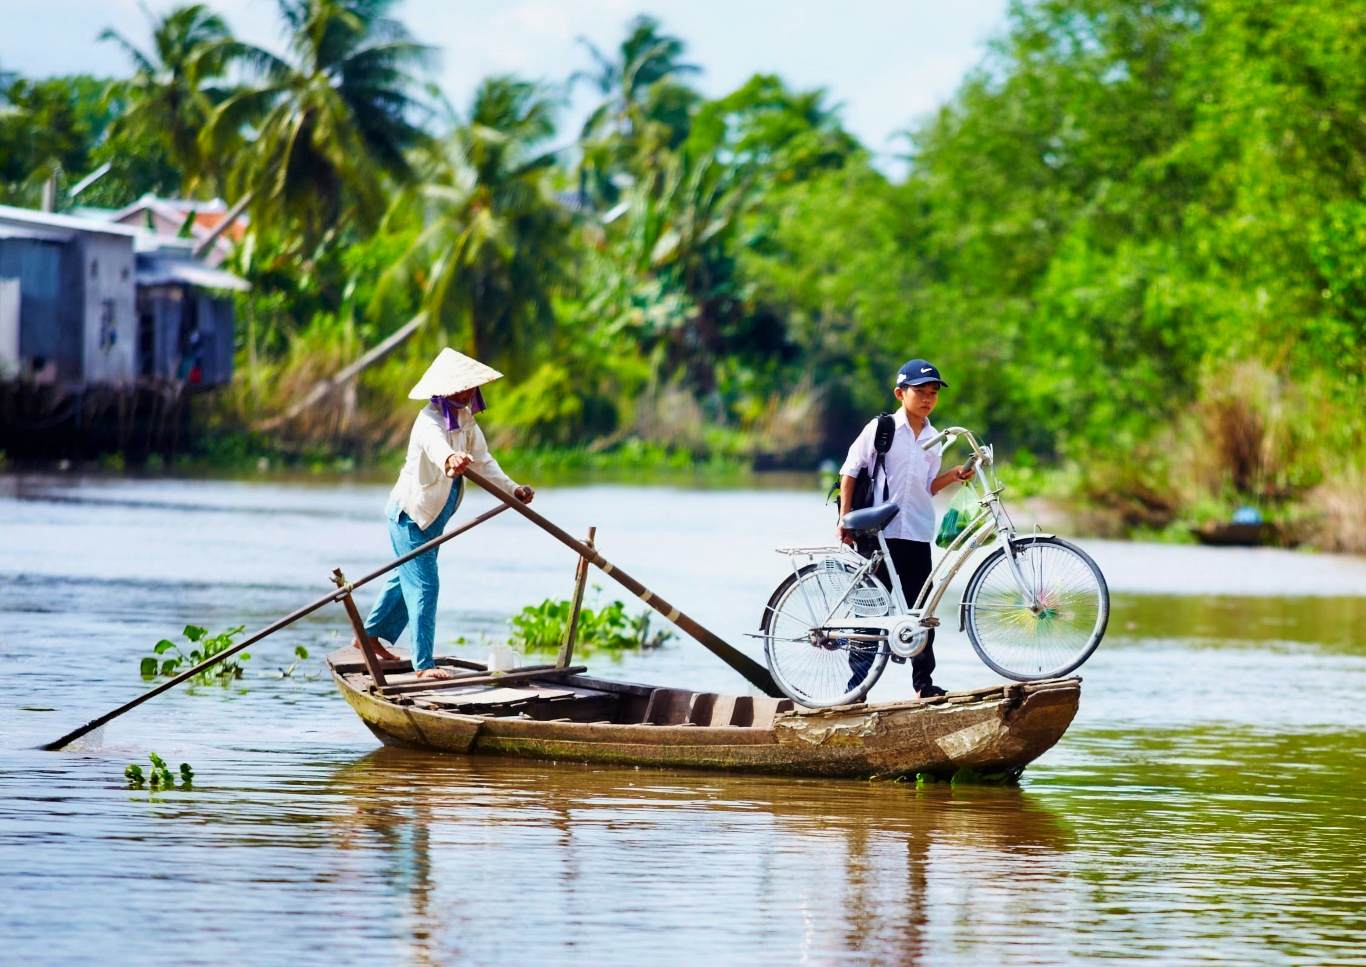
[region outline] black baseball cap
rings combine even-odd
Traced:
[[[949,386],[942,378],[938,369],[927,360],[918,358],[907,361],[898,371],[895,384],[897,388],[922,385],[927,383],[936,382],[943,386]]]

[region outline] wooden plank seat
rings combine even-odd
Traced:
[[[764,697],[719,695],[714,693],[699,693],[681,689],[655,688],[651,693],[640,722],[649,725],[690,725],[718,727],[749,727],[763,729],[771,728],[777,715],[795,708],[792,700]]]
[[[522,715],[539,720],[559,719],[584,720],[591,716],[595,718],[614,709],[619,699],[612,693],[579,687],[530,685],[521,687],[478,686],[433,695],[419,694],[413,698],[419,706],[464,714],[497,716]]]
[[[652,692],[642,718],[643,724],[666,725],[685,724],[688,720],[689,709],[695,693],[688,690],[667,688],[655,688]]]
[[[385,695],[407,695],[467,687],[471,685],[502,684],[532,680],[552,681],[586,671],[586,666],[574,666],[560,670],[552,666],[532,666],[527,668],[496,674],[475,674],[448,679],[418,679],[415,674],[399,682],[396,677],[378,690]]]

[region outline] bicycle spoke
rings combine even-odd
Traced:
[[[859,691],[880,672],[886,660],[885,646],[841,638],[837,632],[811,638],[812,629],[823,624],[859,627],[859,619],[885,615],[891,610],[890,596],[879,584],[862,577],[855,583],[860,568],[832,557],[803,572],[770,607],[764,626],[766,653],[772,673],[787,692],[802,703],[817,706],[838,704]],[[823,603],[828,614],[814,621],[808,619],[818,603]]]
[[[1109,607],[1102,583],[1084,556],[1061,542],[1043,540],[1022,544],[1016,558],[1039,607],[1035,609],[1024,598],[1003,558],[995,558],[974,589],[974,599],[967,607],[969,630],[975,649],[994,667],[1020,677],[1042,677],[1075,667],[1090,653],[1103,629]]]

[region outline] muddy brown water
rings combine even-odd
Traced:
[[[334,691],[319,658],[346,635],[341,609],[330,608],[256,647],[238,684],[174,690],[111,724],[76,750],[46,754],[33,748],[139,693],[138,659],[185,624],[258,627],[324,593],[332,566],[357,576],[384,560],[383,486],[0,476],[0,809],[0,941],[4,961],[330,964],[376,958],[399,963],[1058,963],[1140,956],[1163,962],[1366,963],[1366,820],[1366,560],[1328,555],[1085,541],[1115,592],[1110,634],[1084,673],[1082,707],[1070,732],[1012,788],[813,781],[443,756],[381,748]],[[832,519],[815,492],[586,487],[543,490],[536,506],[576,534],[595,523],[604,554],[750,653],[762,603],[785,572],[774,545],[826,542]],[[443,549],[439,651],[481,658],[521,604],[569,591],[574,561],[553,541],[506,514]],[[593,673],[698,688],[736,690],[738,680],[698,645],[677,638],[657,652],[587,659]],[[122,768],[152,751],[196,768],[194,790],[159,793],[126,789]],[[941,636],[939,682],[973,688],[996,680],[952,629]],[[909,695],[909,671],[892,666],[873,698]],[[298,643],[313,653],[290,678],[279,677]],[[624,596],[601,574],[589,603]],[[476,494],[459,518],[489,506]]]

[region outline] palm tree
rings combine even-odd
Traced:
[[[406,153],[426,138],[414,119],[422,106],[415,94],[415,71],[431,64],[433,50],[413,41],[404,25],[388,16],[396,0],[276,0],[290,33],[287,57],[241,42],[224,43],[219,49],[256,76],[258,82],[232,95],[214,113],[201,141],[215,150],[225,150],[244,132],[255,132],[254,142],[238,154],[232,180],[240,193],[250,198],[256,224],[278,224],[282,217],[296,224],[311,240],[332,234],[346,215],[356,215],[362,224],[372,223],[382,211],[382,175],[406,180],[411,173]]]
[[[553,328],[551,296],[564,276],[570,226],[568,212],[552,197],[547,176],[555,155],[543,147],[554,131],[555,104],[542,86],[504,75],[486,79],[477,91],[467,122],[457,128],[449,142],[430,152],[419,184],[399,194],[387,220],[393,225],[416,220],[421,226],[407,251],[386,275],[380,287],[380,299],[396,285],[415,284],[421,290],[421,310],[412,327],[428,322],[465,330],[468,350],[518,370],[529,360],[539,340]]]
[[[110,27],[100,33],[100,41],[110,41],[121,47],[134,64],[133,77],[112,83],[106,96],[126,102],[126,109],[115,122],[117,132],[136,138],[145,137],[164,145],[188,189],[212,178],[219,168],[212,155],[201,154],[198,136],[223,93],[211,83],[222,76],[227,62],[224,46],[232,40],[226,23],[200,3],[174,9],[152,24],[152,46],[146,53]]]
[[[839,168],[862,151],[859,141],[842,128],[839,107],[828,104],[825,90],[791,91],[778,76],[757,74],[732,93],[703,105],[694,119],[687,146],[693,154],[715,154],[747,169],[764,172],[773,183],[801,181],[820,169]]]
[[[676,79],[701,71],[696,65],[682,62],[685,45],[681,39],[661,32],[661,24],[654,17],[641,15],[629,23],[627,36],[614,57],[609,57],[585,38],[579,38],[594,62],[594,70],[574,73],[570,84],[585,81],[595,89],[602,101],[586,120],[581,133],[583,156],[581,183],[604,202],[614,202],[620,191],[620,175],[636,176],[655,167],[662,151],[676,149],[687,135],[691,112],[700,97]]]
[[[705,392],[713,386],[715,360],[727,354],[725,324],[736,315],[737,291],[733,253],[739,220],[750,202],[755,173],[707,152],[698,156],[686,150],[671,156],[661,173],[657,191],[638,184],[627,194],[630,215],[624,220],[622,243],[637,272],[654,276],[662,286],[683,291],[695,308],[686,321],[668,332],[669,363],[686,365],[692,384]]]

